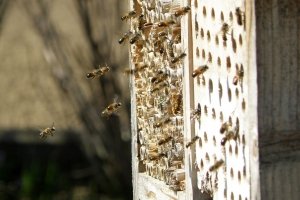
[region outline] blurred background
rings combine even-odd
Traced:
[[[128,0],[0,0],[0,137],[0,200],[30,199],[132,199],[130,136],[130,106],[129,79],[121,73],[128,65],[128,45],[118,45],[118,40],[128,28],[128,23],[122,22],[120,18],[128,9]],[[108,119],[99,116],[103,109],[112,102],[115,97],[123,104],[119,112]],[[110,65],[110,72],[99,79],[87,80],[86,73],[101,65]],[[54,136],[42,141],[39,137],[40,130],[51,126],[54,121],[56,132]]]

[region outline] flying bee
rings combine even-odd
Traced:
[[[103,115],[101,116],[104,116],[108,117],[119,110],[122,105],[120,102],[116,102],[116,100],[114,100],[114,102],[109,105],[103,110],[101,114]]]
[[[86,77],[89,78],[94,79],[96,77],[100,77],[102,76],[110,70],[110,69],[107,65],[103,67],[98,66],[100,67],[99,68],[94,70],[91,72],[86,74]]]
[[[167,136],[169,137],[165,137],[161,139],[158,141],[158,145],[162,145],[167,143],[173,139],[173,137],[171,136]]]
[[[156,23],[157,28],[158,27],[167,27],[171,25],[174,25],[176,22],[173,20],[165,20],[167,21],[163,21]]]
[[[235,14],[237,18],[237,22],[239,26],[240,24],[242,27],[244,20],[244,12],[241,11],[240,7],[237,7],[235,11]]]
[[[194,78],[197,76],[201,75],[206,71],[208,70],[208,66],[207,65],[204,65],[200,66],[196,69],[193,71],[192,76]]]
[[[122,21],[127,20],[131,18],[135,17],[136,13],[137,15],[136,11],[133,10],[133,11],[128,12],[128,13],[121,17],[121,19]]]
[[[186,144],[186,148],[190,147],[190,146],[196,142],[199,138],[199,136],[196,136],[192,138],[191,141]]]
[[[130,44],[133,44],[139,40],[141,36],[141,35],[137,33],[130,39],[129,43],[130,41]]]
[[[123,34],[123,35],[118,41],[119,44],[122,44],[125,40],[129,38],[129,36],[133,33],[130,31],[126,32]]]
[[[221,167],[224,163],[225,162],[221,159],[219,160],[209,168],[209,170],[210,172],[215,171]]]
[[[227,36],[226,35],[228,34],[230,26],[228,25],[230,24],[224,23],[221,28],[222,36],[223,41],[227,41]]]
[[[179,8],[176,12],[175,10],[174,16],[176,17],[179,17],[184,15],[188,13],[191,9],[190,6],[187,6]]]
[[[190,118],[191,120],[198,119],[199,120],[201,116],[201,107],[199,103],[198,104],[197,108],[192,111],[191,114]]]
[[[182,60],[186,55],[185,53],[181,53],[180,55],[171,59],[171,63],[174,64]]]
[[[53,136],[55,132],[55,130],[56,130],[54,126],[54,122],[53,121],[52,127],[48,127],[43,130],[42,129],[39,135],[40,135],[40,138],[44,139],[48,137],[49,136]]]
[[[241,68],[242,69],[237,69],[236,75],[234,76],[233,80],[233,84],[236,85],[239,83],[237,82],[241,82],[243,78],[244,74],[244,70]]]

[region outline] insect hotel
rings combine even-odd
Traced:
[[[299,5],[296,1],[288,0],[275,1],[227,0],[130,0],[130,12],[122,19],[130,21],[130,29],[119,42],[128,39],[130,46],[132,122],[132,159],[134,199],[155,199],[159,200],[178,199],[220,200],[299,199],[300,195],[299,185],[300,175],[299,153],[300,106],[296,105],[300,94],[298,77],[300,72],[297,67],[299,62]]]

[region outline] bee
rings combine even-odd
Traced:
[[[106,116],[108,117],[119,110],[121,108],[122,104],[123,103],[118,102],[117,103],[115,99],[114,102],[109,105],[103,110],[101,114],[103,115],[101,116]]]
[[[174,16],[176,17],[179,17],[184,15],[188,13],[191,9],[190,6],[185,6],[187,7],[183,7],[179,8],[176,12],[175,10]]]
[[[190,118],[191,120],[198,119],[199,120],[201,116],[201,107],[199,103],[198,104],[197,108],[192,111]]]
[[[223,137],[221,141],[221,145],[224,146],[228,140],[233,139],[235,140],[236,139],[236,135],[233,131],[229,131],[225,136],[226,137]]]
[[[222,134],[226,131],[228,131],[229,127],[230,125],[231,127],[230,123],[226,122],[225,122],[221,125],[220,132]]]
[[[182,112],[182,104],[183,106],[182,98],[183,98],[181,94],[179,93],[175,94],[172,94],[171,99],[170,98],[171,104],[172,114],[174,115],[178,114]]]
[[[125,32],[122,37],[118,40],[119,44],[122,44],[125,40],[129,38],[129,36],[133,33],[130,31],[126,32]]]
[[[164,31],[162,31],[158,33],[158,36],[161,37],[166,37],[167,35],[168,34]]]
[[[244,70],[241,68],[242,69],[237,69],[236,75],[234,76],[233,80],[233,84],[236,85],[239,83],[237,82],[241,82],[243,78],[244,74]]]
[[[173,42],[174,44],[173,40],[169,40],[167,44],[167,50],[169,57],[174,58],[175,56],[174,55]]]
[[[186,148],[190,147],[190,146],[196,142],[199,138],[199,136],[196,136],[192,138],[191,141],[186,144]]]
[[[131,18],[135,17],[136,13],[137,15],[136,11],[133,10],[133,11],[128,12],[128,13],[121,17],[121,19],[122,21],[127,20]]]
[[[86,77],[89,78],[94,79],[96,77],[100,77],[102,76],[110,70],[110,69],[107,65],[105,66],[100,68],[100,65],[98,69],[94,70],[91,72],[86,74]]]
[[[183,59],[186,55],[185,53],[181,53],[180,55],[171,59],[171,63],[174,64],[178,62]]]
[[[144,18],[144,14],[140,14],[142,15],[139,15],[138,20],[138,28],[140,31],[146,22],[146,20]]]
[[[151,81],[153,84],[158,84],[164,81],[168,78],[168,74],[164,73],[160,74],[156,75],[158,76],[152,78]]]
[[[208,66],[207,65],[204,65],[200,66],[196,69],[193,71],[192,76],[194,78],[198,76],[203,74],[204,72],[208,70]]]
[[[209,170],[210,172],[215,171],[221,167],[224,163],[225,162],[221,159],[219,160],[209,168]]]
[[[153,88],[152,88],[150,92],[153,93],[157,91],[158,91],[164,87],[168,86],[168,83],[167,82],[163,82],[157,85]]]
[[[156,23],[157,28],[158,27],[167,27],[171,25],[174,25],[176,22],[173,20],[165,20],[167,21],[163,21]]]
[[[125,69],[123,73],[126,74],[130,74],[131,75],[136,74],[136,73],[141,71],[147,67],[147,65],[135,65],[137,66],[133,69],[128,68],[126,69]]]
[[[136,34],[131,38],[129,42],[131,43],[129,44],[133,44],[139,40],[141,35],[137,33],[138,34]]]
[[[237,22],[239,26],[240,24],[242,27],[244,20],[244,11],[243,13],[239,7],[237,7],[235,11],[235,14],[237,18]]]
[[[40,135],[40,138],[44,139],[51,135],[52,137],[54,135],[55,131],[56,130],[54,126],[54,122],[53,121],[52,127],[48,127],[43,130],[42,129],[39,135]]]
[[[162,145],[166,143],[167,143],[173,139],[173,137],[172,136],[168,136],[168,137],[163,138],[158,141],[158,145]]]
[[[158,122],[154,124],[153,128],[154,126],[154,128],[158,128],[164,125],[165,124],[166,124],[172,121],[171,120],[169,117],[165,117],[167,118],[164,118]]]
[[[229,24],[225,23],[224,23],[221,28],[222,36],[223,41],[227,41],[227,36],[226,35],[228,34],[230,26],[229,28]]]
[[[152,160],[157,160],[163,157],[164,157],[168,156],[164,153],[158,153],[152,152],[154,153],[150,153],[148,156],[149,160],[154,161]]]

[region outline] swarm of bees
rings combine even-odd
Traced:
[[[55,132],[56,128],[55,130],[54,124],[53,122],[52,127],[48,127],[42,130],[41,129],[40,135],[39,133],[41,139],[45,139],[49,136],[53,136]]]

